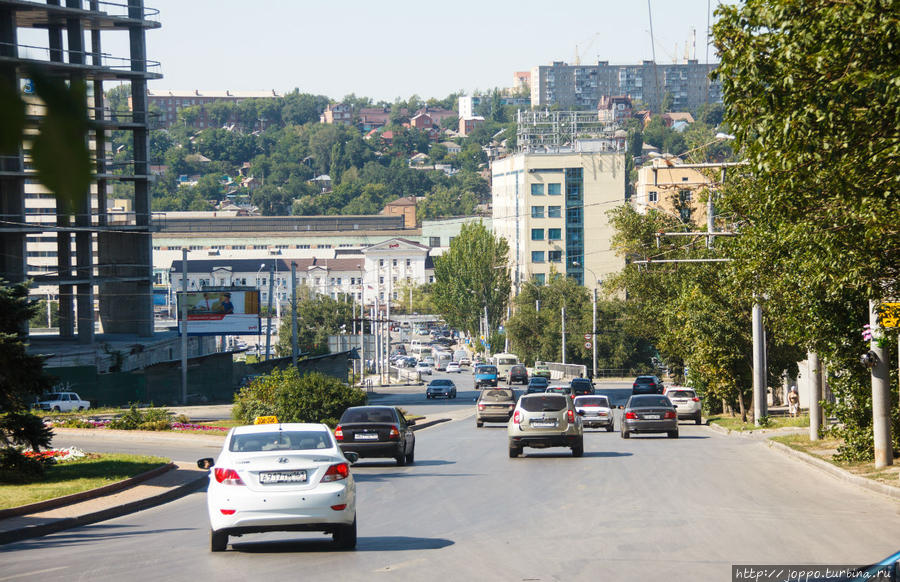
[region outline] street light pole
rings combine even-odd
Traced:
[[[592,303],[592,378],[596,379],[597,369],[597,289],[595,285],[593,290]]]

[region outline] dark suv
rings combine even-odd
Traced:
[[[632,391],[632,395],[655,394],[663,394],[663,383],[656,375],[641,375],[636,378],[633,384]]]
[[[508,373],[508,384],[519,383],[525,386],[528,382],[528,376],[526,366],[519,364],[511,367]]]
[[[593,383],[589,379],[583,378],[576,378],[571,380],[570,386],[573,398],[582,395],[593,395],[594,391]]]

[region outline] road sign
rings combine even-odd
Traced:
[[[590,349],[592,348],[592,344],[589,340],[587,343],[586,341],[584,345],[586,349]]]
[[[588,333],[586,333],[584,334],[584,338],[586,341],[590,341],[592,338],[592,334]]]
[[[900,302],[881,303],[880,309],[881,319],[881,326],[884,328],[896,328],[900,327]]]

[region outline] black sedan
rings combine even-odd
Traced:
[[[394,458],[399,466],[414,463],[415,436],[411,427],[416,422],[406,420],[400,410],[391,406],[361,406],[348,408],[343,414],[334,432],[335,439],[343,452],[354,452],[361,458]]]
[[[532,376],[529,380],[527,385],[526,392],[528,394],[541,392],[545,392],[549,385],[549,381],[547,378],[539,376]]]
[[[664,387],[662,382],[656,375],[642,375],[637,377],[633,383],[632,392],[633,395],[644,394],[664,394]]]
[[[658,395],[632,395],[626,403],[621,424],[621,436],[625,439],[629,438],[632,433],[660,433],[665,432],[669,438],[678,438],[678,420],[675,407],[666,396]]]

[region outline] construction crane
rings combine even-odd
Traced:
[[[586,41],[581,43],[584,47],[583,53],[587,53],[597,38],[602,33],[596,32]],[[581,59],[579,53],[579,44],[575,44],[575,58],[574,65],[581,65]]]

